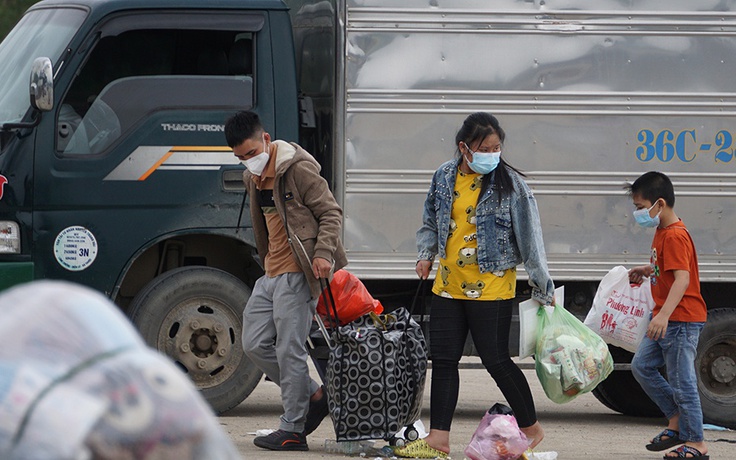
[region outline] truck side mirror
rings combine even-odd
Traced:
[[[40,57],[35,59],[32,65],[30,79],[30,101],[34,109],[41,111],[51,111],[53,108],[53,71],[50,59],[46,57]]]

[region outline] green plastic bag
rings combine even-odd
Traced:
[[[565,403],[574,399],[579,395],[591,391],[613,371],[613,361],[606,343],[594,332],[561,306],[539,308],[539,326],[537,330],[535,365],[537,375],[548,398],[557,403]]]

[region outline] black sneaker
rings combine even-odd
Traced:
[[[309,449],[306,441],[306,437],[303,433],[291,432],[279,429],[265,436],[259,436],[254,439],[254,444],[259,447],[266,449],[278,451],[308,451]]]
[[[305,436],[310,434],[315,431],[329,412],[326,389],[322,385],[322,397],[316,401],[310,401],[304,432]]]

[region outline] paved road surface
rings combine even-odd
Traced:
[[[663,426],[664,420],[623,416],[606,408],[590,394],[583,395],[567,404],[561,405],[548,401],[533,369],[524,371],[532,387],[539,418],[546,432],[545,440],[539,446],[538,451],[557,451],[559,460],[576,460],[661,459],[663,453],[649,452],[643,447]],[[346,456],[325,452],[324,439],[335,437],[329,416],[308,439],[311,451],[286,453],[265,451],[253,445],[254,432],[259,429],[276,429],[281,409],[278,388],[272,382],[261,382],[251,396],[239,406],[219,419],[245,459],[319,459],[342,458]],[[461,372],[461,391],[451,434],[451,457],[456,460],[464,458],[463,452],[486,409],[496,402],[504,402],[499,390],[484,370],[464,368]],[[709,431],[705,432],[706,440],[710,441],[710,460],[736,460],[736,431]],[[422,421],[428,428],[429,422],[429,380],[432,374],[428,374],[428,383],[425,392]],[[470,362],[477,362],[477,358],[463,358]]]

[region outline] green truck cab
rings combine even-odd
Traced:
[[[216,411],[222,412],[240,403],[258,383],[261,373],[245,358],[240,345],[242,312],[253,282],[262,272],[255,258],[247,204],[243,201],[242,167],[225,143],[223,129],[225,119],[237,110],[257,110],[275,137],[291,139],[298,137],[297,100],[291,30],[286,6],[275,0],[244,1],[50,0],[33,5],[0,46],[0,127],[0,288],[35,279],[59,279],[84,284],[106,294],[130,316],[148,342],[168,354],[190,376]],[[29,74],[32,94],[29,104]]]

